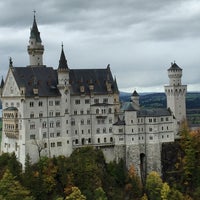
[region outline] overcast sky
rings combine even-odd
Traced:
[[[122,91],[133,92],[134,88],[139,92],[164,92],[163,86],[168,84],[167,70],[174,61],[183,69],[183,73],[182,84],[188,84],[188,91],[200,91],[200,0],[88,0],[0,0],[0,74],[5,77],[8,69],[9,57],[12,57],[14,66],[19,67],[23,67],[29,64],[29,58],[27,52],[27,48],[30,32],[33,20],[33,10],[36,10],[36,18],[42,41],[45,48],[44,57],[44,64],[51,67],[57,68],[59,60],[62,41],[64,45],[65,54],[67,58],[69,67],[73,69],[78,68],[104,68],[110,63],[112,74],[116,77],[119,89]]]

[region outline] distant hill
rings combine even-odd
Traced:
[[[200,125],[200,92],[188,92],[186,96],[186,109],[188,122],[192,125]],[[151,109],[152,108],[166,108],[167,106],[165,93],[141,93],[140,96],[140,104],[141,108]],[[126,102],[131,100],[131,93],[122,93],[122,95],[120,91],[120,99],[122,102]]]
[[[165,93],[140,93],[140,103],[141,107],[148,108],[166,108],[166,97]],[[189,109],[200,109],[200,92],[188,92],[186,96],[186,108]],[[122,92],[122,94],[120,91],[120,100],[123,102],[130,101],[131,99],[131,93],[126,93]]]

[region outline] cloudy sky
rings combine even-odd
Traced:
[[[163,85],[168,84],[167,70],[174,61],[183,69],[183,76],[182,80],[183,84],[188,84],[188,91],[200,91],[200,0],[100,0],[12,0],[0,0],[0,74],[5,77],[8,69],[9,57],[12,57],[14,66],[25,66],[29,64],[29,60],[27,52],[27,48],[31,26],[33,21],[33,10],[36,10],[36,18],[42,41],[45,48],[44,59],[44,64],[57,68],[61,49],[61,43],[63,42],[65,52],[68,62],[70,68],[105,68],[109,63],[113,74],[117,78],[118,86],[121,91],[131,92],[135,89],[139,92],[164,92]]]

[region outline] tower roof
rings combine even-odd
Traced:
[[[0,88],[3,88],[4,84],[4,80],[2,76],[1,85],[0,83]]]
[[[68,66],[67,62],[63,48],[63,46],[62,44],[62,48],[60,57],[58,69],[69,69]]]
[[[30,38],[32,38],[36,39],[36,41],[41,43],[42,41],[40,37],[40,33],[38,29],[35,15],[35,11],[34,13],[34,17],[33,24],[31,29]]]
[[[172,65],[171,66],[168,70],[182,70],[175,62],[170,64]]]
[[[139,96],[139,95],[135,89],[134,92],[133,91],[132,96],[136,96],[135,97]]]

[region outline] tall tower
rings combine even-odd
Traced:
[[[183,120],[186,119],[186,107],[185,98],[187,90],[187,85],[182,85],[181,81],[182,75],[182,70],[175,62],[173,63],[172,63],[170,68],[168,69],[169,85],[167,86],[165,86],[165,91],[167,98],[167,107],[170,108],[176,118],[178,123],[179,123]]]
[[[27,48],[29,56],[30,61],[30,65],[33,66],[39,66],[43,65],[43,58],[44,46],[42,45],[42,41],[40,37],[40,31],[39,33],[38,29],[35,16],[35,11],[34,14],[34,18],[32,27],[30,32],[30,36],[28,48]]]

